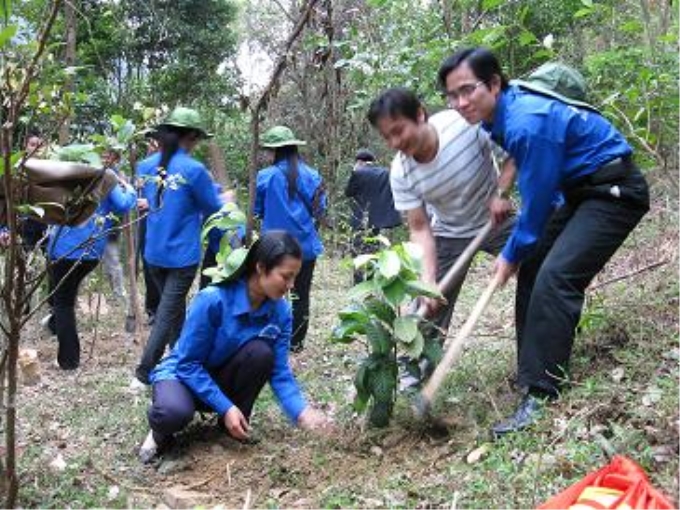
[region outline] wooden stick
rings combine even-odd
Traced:
[[[488,305],[493,294],[500,284],[499,278],[496,274],[482,295],[476,303],[470,315],[454,340],[448,347],[442,360],[438,365],[426,385],[421,392],[418,400],[415,405],[417,415],[423,416],[427,414],[435,395],[448,373],[450,369],[460,354],[465,342],[476,324],[481,315]]]
[[[593,291],[605,286],[618,282],[637,275],[646,271],[655,269],[664,265],[670,262],[670,259],[666,259],[648,265],[633,271],[598,283],[590,286],[586,289],[589,291]]]
[[[442,294],[446,294],[454,284],[458,282],[462,274],[463,269],[467,267],[470,262],[490,233],[493,227],[491,219],[469,244],[456,260],[452,267],[450,268],[438,284],[438,288]],[[418,308],[417,313],[421,318],[425,318],[426,310],[426,306],[422,305]]]

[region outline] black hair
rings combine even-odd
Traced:
[[[379,120],[386,117],[404,117],[417,123],[419,111],[424,110],[424,106],[413,91],[402,87],[397,87],[385,90],[376,98],[371,103],[367,114],[367,118],[373,127],[377,127]]]
[[[499,77],[501,82],[501,89],[505,90],[509,85],[507,77],[504,74],[497,58],[494,53],[484,47],[473,47],[463,49],[456,52],[445,59],[441,65],[438,72],[438,84],[442,90],[446,91],[446,82],[447,76],[461,65],[466,62],[476,77],[481,81],[485,83],[488,88],[495,74]]]
[[[156,136],[161,148],[161,157],[157,168],[157,172],[163,182],[167,177],[167,171],[169,163],[179,149],[180,142],[187,138],[200,138],[201,134],[197,129],[167,125],[159,125],[156,131]],[[165,187],[160,184],[157,194],[157,204],[160,206]]]
[[[374,154],[368,149],[364,148],[357,150],[357,152],[355,158],[355,160],[359,161],[370,162],[374,162],[376,158]]]
[[[241,266],[226,279],[225,283],[231,282],[243,277],[248,278],[256,273],[258,263],[264,267],[265,273],[269,273],[273,269],[282,262],[283,259],[288,256],[298,260],[302,260],[302,250],[299,243],[290,233],[280,230],[272,230],[264,234],[252,244]]]
[[[293,200],[297,192],[297,179],[299,171],[298,168],[299,153],[296,145],[287,145],[285,146],[274,148],[274,162],[277,163],[285,159],[288,163],[287,181],[288,187],[288,196],[289,200]]]

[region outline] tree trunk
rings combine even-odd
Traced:
[[[16,457],[16,405],[17,383],[17,363],[21,334],[22,317],[26,299],[26,265],[17,230],[18,215],[17,210],[16,178],[14,172],[7,170],[2,177],[2,183],[6,208],[6,224],[9,228],[10,236],[5,261],[0,304],[3,308],[5,322],[0,324],[5,341],[2,356],[3,363],[0,380],[0,384],[7,383],[5,399],[1,403],[5,404],[5,443],[4,462],[0,463],[0,484],[4,498],[3,507],[12,508],[16,506],[19,487]],[[3,159],[2,164],[5,169],[11,169],[12,143],[13,133],[16,128],[31,86],[38,73],[40,61],[44,52],[49,34],[61,6],[61,0],[53,0],[49,6],[49,11],[45,23],[37,37],[37,48],[24,74],[22,81],[16,88],[9,84],[4,99],[5,114],[0,132],[0,153]]]
[[[66,44],[64,62],[65,67],[71,67],[75,66],[76,60],[76,31],[77,27],[76,12],[76,8],[74,4],[77,0],[67,0],[64,4],[64,14],[66,34]],[[71,115],[68,115],[59,127],[58,140],[60,145],[65,145],[69,142],[70,136]],[[75,84],[72,73],[67,78],[64,87],[65,94],[72,95],[75,90]]]
[[[210,166],[216,180],[224,187],[231,187],[228,178],[224,154],[220,146],[213,140],[211,140],[208,146]]]

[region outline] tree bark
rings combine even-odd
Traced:
[[[76,34],[77,26],[75,0],[67,0],[64,4],[64,14],[66,33],[66,44],[64,61],[65,67],[71,67],[75,66],[76,60]],[[68,115],[60,126],[58,134],[58,140],[60,145],[66,145],[70,138],[71,115]],[[67,95],[72,95],[74,91],[75,83],[71,73],[64,84],[64,90]]]
[[[208,145],[210,166],[216,180],[224,187],[231,187],[228,178],[224,154],[220,146],[213,140],[211,140]]]
[[[5,452],[0,481],[4,498],[3,507],[12,508],[16,506],[19,487],[19,478],[17,472],[16,445],[16,405],[17,383],[17,362],[21,334],[22,316],[26,300],[26,268],[17,230],[17,204],[15,191],[16,177],[11,170],[12,138],[31,85],[37,74],[46,45],[48,37],[61,6],[61,0],[53,0],[49,7],[47,18],[37,38],[37,48],[24,74],[22,82],[15,89],[10,82],[6,87],[7,94],[5,98],[6,114],[0,133],[0,151],[6,171],[2,177],[6,208],[6,221],[10,231],[10,238],[8,252],[5,261],[1,303],[7,323],[1,326],[6,339],[5,352],[1,355],[6,362],[3,368],[0,383],[6,383],[5,408]]]

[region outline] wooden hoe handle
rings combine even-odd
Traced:
[[[445,295],[449,290],[459,279],[461,275],[461,271],[467,266],[491,231],[493,227],[491,220],[487,223],[472,241],[468,245],[437,285],[440,292]],[[426,306],[420,305],[416,313],[422,318],[425,318],[426,312]]]
[[[481,315],[488,305],[493,294],[500,284],[500,278],[495,274],[492,280],[482,295],[476,303],[470,315],[455,338],[448,347],[442,360],[438,365],[431,377],[421,392],[419,401],[416,405],[419,414],[425,414],[429,409],[435,395],[452,366],[459,356],[461,352],[465,342],[472,331]]]

